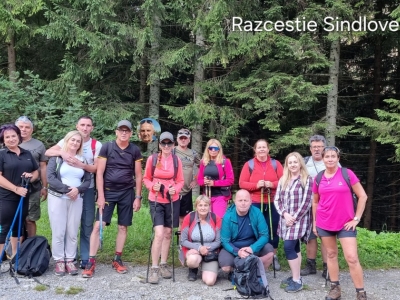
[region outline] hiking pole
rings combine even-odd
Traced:
[[[273,236],[272,221],[271,203],[271,201],[270,196],[271,192],[270,188],[267,189],[268,197],[268,203],[269,215],[270,231],[271,241],[273,240]],[[274,256],[273,258],[273,262],[274,278],[276,278],[275,261]]]
[[[158,191],[156,191],[155,198],[155,204],[154,213],[152,219],[152,233],[150,241],[149,253],[148,258],[147,270],[146,279],[146,283],[148,283],[148,279],[150,266],[150,262],[151,252],[152,244],[154,237],[154,223],[156,212],[157,205]]]
[[[100,208],[99,210],[99,224],[100,222],[99,227],[100,227],[99,230],[99,240],[100,244],[99,245],[99,249],[102,250],[103,244],[103,215],[102,211],[100,214]]]
[[[264,187],[262,187],[261,190],[261,200],[260,209],[262,213],[264,213],[263,211],[264,197]]]
[[[22,224],[23,206],[24,196],[21,196],[20,202],[19,205],[20,206],[19,213],[19,222],[18,231],[17,246],[16,257],[15,270],[18,271],[18,265],[20,246],[20,241]],[[30,178],[28,178],[22,177],[22,186],[26,189],[28,189],[30,180]]]
[[[173,240],[174,232],[174,219],[173,206],[173,202],[168,190],[167,195],[167,200],[168,198],[171,204],[171,224],[172,230],[171,234],[172,238],[172,274],[173,282],[175,282],[175,268],[174,261],[175,251],[175,244]],[[168,187],[170,188],[173,186],[171,185]]]

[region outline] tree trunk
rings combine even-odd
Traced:
[[[372,220],[372,207],[374,190],[375,178],[375,171],[377,142],[372,137],[370,141],[370,146],[368,160],[368,167],[367,182],[366,191],[368,198],[364,215],[364,227],[371,230]],[[382,49],[382,39],[380,35],[376,35],[374,46],[374,96],[372,106],[372,118],[376,118],[375,109],[379,108],[381,87],[381,73],[382,57],[381,53]]]
[[[152,73],[151,75],[150,91],[149,96],[149,116],[155,118],[157,121],[159,117],[160,95],[160,81],[159,77],[156,73],[157,66],[159,57],[159,45],[161,37],[161,21],[158,16],[154,16],[153,40],[151,44],[150,69]]]
[[[139,71],[140,77],[140,83],[139,98],[139,102],[142,103],[146,103],[146,99],[147,81],[147,74],[146,70],[147,66],[147,59],[146,54],[143,53],[142,57],[141,58],[141,67]]]
[[[336,144],[335,143],[336,126],[337,112],[338,88],[339,67],[340,57],[340,40],[338,39],[331,43],[330,55],[330,59],[331,65],[329,69],[329,84],[332,86],[327,96],[327,109],[326,114],[327,122],[327,126],[325,134],[327,145],[331,146]]]
[[[16,82],[16,60],[15,41],[15,37],[13,29],[9,29],[8,32],[8,41],[7,45],[8,55],[8,68],[9,80],[13,82]]]

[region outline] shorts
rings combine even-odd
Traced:
[[[319,237],[328,237],[337,236],[337,238],[346,238],[351,237],[356,238],[357,234],[357,230],[345,230],[343,229],[339,231],[330,231],[322,229],[318,227],[317,228],[316,227]]]
[[[231,266],[229,267],[234,267],[234,260],[235,256],[229,252],[222,248],[219,254],[218,259],[219,265],[222,267]],[[265,256],[265,255],[274,251],[274,250],[273,246],[269,243],[267,243],[259,252],[255,252],[254,254],[259,257]]]
[[[133,187],[125,190],[114,191],[104,190],[105,199],[106,203],[103,210],[103,222],[105,222],[107,226],[111,224],[112,217],[115,206],[117,206],[118,225],[125,226],[132,226],[133,210],[133,204],[135,195]],[[97,210],[96,220],[99,220],[98,208]]]
[[[193,211],[193,204],[192,195],[192,191],[189,191],[188,193],[184,195],[180,195],[179,201],[180,203],[180,211],[179,216],[182,217],[186,216],[188,214]]]
[[[150,207],[150,212],[153,224],[153,226],[159,226],[161,225],[165,227],[172,228],[171,211],[171,204],[169,203],[161,203],[153,201],[149,201]],[[175,228],[179,226],[179,200],[177,201],[173,201],[173,227]]]
[[[8,233],[11,227],[12,223],[17,211],[18,205],[19,207],[20,200],[16,201],[10,200],[12,201],[3,200],[5,199],[0,199],[0,244],[4,244]],[[22,220],[25,220],[28,213],[28,209],[29,205],[27,200],[25,197],[23,203],[22,216]],[[19,218],[17,218],[12,229],[12,237],[18,237]],[[21,237],[24,233],[24,222],[22,222],[21,227]]]
[[[308,240],[309,241],[314,240],[312,239],[317,239],[317,237],[312,230],[311,230]]]
[[[219,266],[218,261],[204,262],[203,260],[201,263],[201,270],[204,271],[209,271],[218,274]]]
[[[27,219],[30,221],[37,221],[39,220],[41,215],[40,200],[41,190],[37,190],[39,191],[32,192],[29,197],[29,203],[28,214]]]

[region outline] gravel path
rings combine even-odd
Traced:
[[[111,265],[97,265],[95,276],[91,279],[83,279],[81,275],[58,277],[52,274],[55,266],[51,265],[49,271],[37,279],[51,287],[43,291],[37,291],[37,283],[30,279],[19,277],[20,285],[16,284],[15,280],[6,273],[0,274],[0,300],[5,299],[185,299],[189,300],[226,299],[240,297],[238,293],[232,290],[224,291],[233,287],[222,273],[214,287],[208,287],[199,280],[192,282],[186,280],[187,268],[180,267],[175,269],[175,282],[170,279],[161,279],[158,285],[142,283],[146,276],[146,266],[134,266],[127,264],[129,268],[129,273],[121,275],[112,270]],[[365,286],[367,291],[368,299],[380,299],[391,300],[400,299],[400,270],[396,269],[384,270],[365,271]],[[320,271],[315,275],[304,277],[306,286],[304,290],[294,294],[287,294],[280,286],[281,280],[289,276],[289,272],[276,272],[276,279],[273,278],[273,272],[268,272],[267,276],[273,300],[310,299],[324,299],[328,289],[323,287],[324,281]],[[342,300],[355,299],[355,292],[348,272],[341,272]],[[64,292],[72,287],[77,289],[77,294],[69,295]]]

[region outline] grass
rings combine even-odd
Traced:
[[[358,254],[363,268],[370,269],[379,269],[400,268],[400,247],[398,247],[400,240],[400,233],[394,233],[382,232],[378,234],[376,232],[367,230],[359,227],[357,239],[358,243]],[[128,228],[128,235],[124,249],[123,258],[126,261],[141,265],[147,264],[152,228],[149,208],[146,201],[144,202],[140,211],[134,214],[133,221],[133,225]],[[111,262],[114,255],[117,230],[117,215],[114,213],[111,224],[104,229],[103,240],[103,249],[99,251],[97,257],[100,262],[106,263]],[[51,244],[51,231],[47,211],[47,202],[42,202],[42,216],[38,223],[38,234],[46,236]],[[278,256],[283,270],[290,270],[281,243],[278,249]],[[343,252],[339,243],[339,265],[341,270],[347,270],[348,268],[343,256]],[[317,268],[322,268],[322,260],[319,250],[317,258]],[[304,243],[301,250],[303,257],[303,263],[306,259],[306,251]],[[179,264],[175,250],[175,265]],[[177,249],[176,240],[174,237],[175,249]]]
[[[39,284],[35,286],[34,289],[36,291],[45,291],[49,288],[47,286],[40,284]]]

